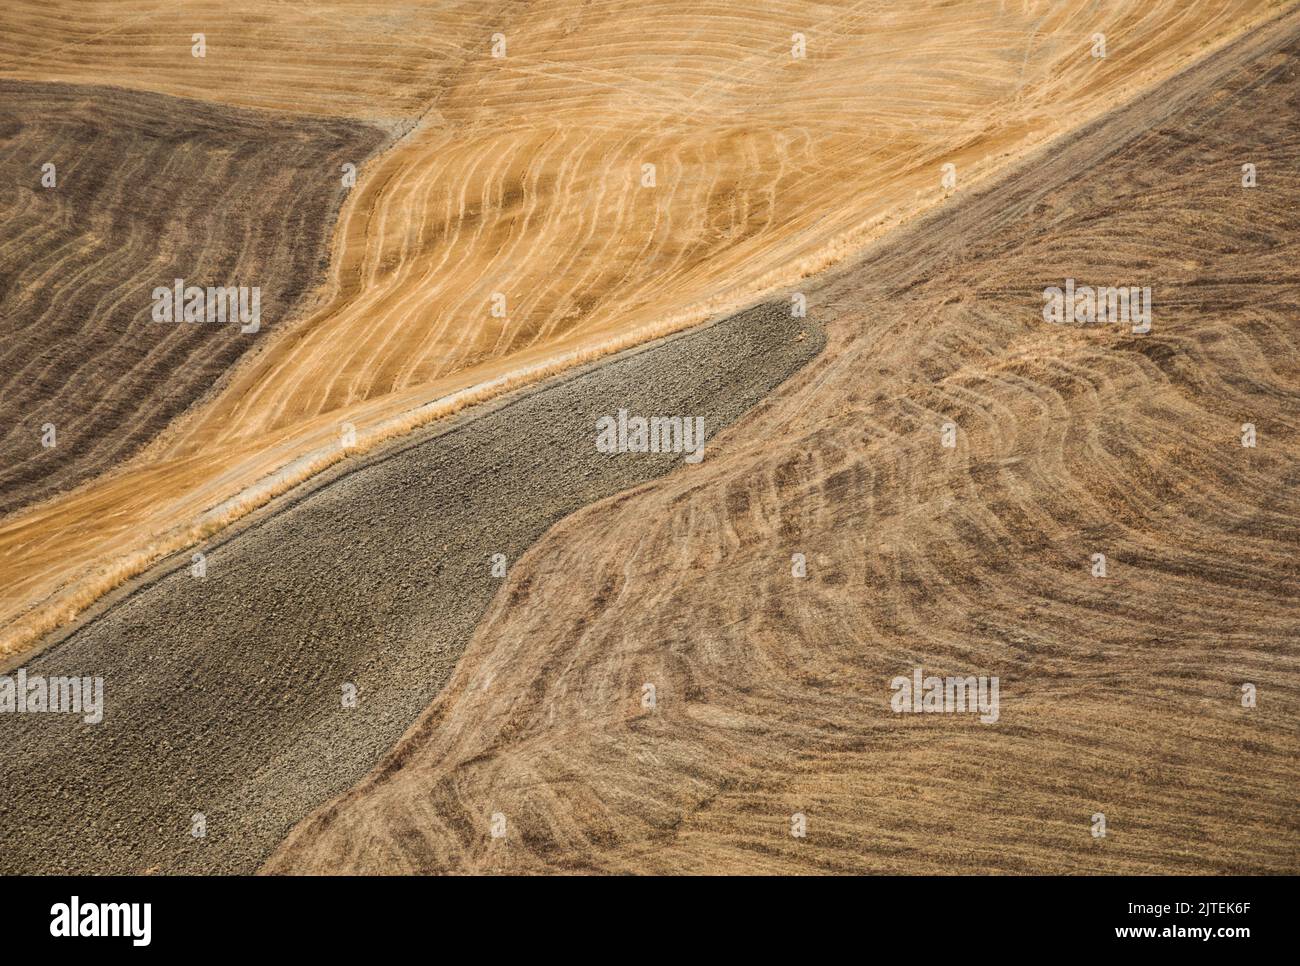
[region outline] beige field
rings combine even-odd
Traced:
[[[1014,2],[713,5],[557,2],[531,7],[448,4],[8,3],[0,14],[0,78],[109,83],[269,110],[313,112],[375,122],[406,136],[363,170],[340,215],[328,279],[311,310],[245,357],[216,392],[119,471],[0,522],[0,653],[17,650],[165,551],[184,544],[341,455],[341,426],[355,426],[361,445],[539,374],[738,306],[836,261],[917,212],[944,200],[939,167],[955,163],[959,193],[1031,148],[1098,116],[1286,5],[1256,0],[1202,2]],[[1108,56],[1100,61],[1089,53],[1095,31],[1106,32]],[[207,57],[189,56],[194,31],[206,33]],[[807,58],[790,56],[794,32],[806,35]],[[489,314],[494,292],[506,297],[506,318]],[[495,32],[506,36],[507,56],[489,55]],[[655,164],[655,187],[641,186],[644,164]]]
[[[1300,326],[1300,13],[1295,12],[991,184],[883,241],[862,259],[808,283],[809,310],[829,334],[823,354],[717,439],[702,462],[591,505],[557,524],[512,569],[439,698],[367,780],[299,826],[267,867],[279,873],[782,873],[1293,874],[1300,870],[1300,820],[1295,797],[1300,746]],[[1151,331],[1113,322],[1084,327],[1046,322],[1042,292],[1070,276],[1090,284],[1151,286]],[[890,682],[919,668],[927,675],[999,677],[999,715],[897,713]],[[1258,166],[1258,186],[1242,187],[1242,161]]]

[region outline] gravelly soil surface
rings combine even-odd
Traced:
[[[291,493],[268,513],[208,543],[206,578],[191,577],[188,556],[156,570],[86,623],[24,665],[29,675],[96,675],[105,678],[105,720],[90,726],[74,715],[0,714],[0,742],[10,775],[0,790],[0,871],[15,872],[253,872],[299,818],[361,778],[439,692],[501,580],[492,576],[492,554],[514,560],[558,519],[586,504],[670,471],[692,473],[679,454],[601,454],[595,450],[595,420],[623,408],[635,415],[701,415],[710,438],[821,350],[823,335],[780,305],[768,305],[572,374],[396,444]],[[357,687],[356,708],[342,706],[345,683]],[[190,834],[196,812],[206,817],[206,837]]]

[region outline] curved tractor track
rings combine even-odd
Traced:
[[[839,259],[946,197],[941,166],[954,163],[961,192],[1024,153],[1099,115],[1277,11],[1277,0],[912,0],[786,0],[762,4],[689,0],[550,0],[546,3],[378,0],[265,4],[262,0],[12,0],[0,6],[0,77],[114,84],[278,112],[299,111],[375,124],[398,136],[390,151],[362,166],[340,214],[330,272],[309,312],[234,369],[222,386],[118,472],[0,523],[0,653],[14,653],[124,579],[203,532],[202,516],[334,442],[346,422],[368,440],[424,404],[500,379],[518,382],[738,309]],[[1090,53],[1098,30],[1109,38],[1106,58]],[[191,36],[206,33],[206,56],[193,57]]]
[[[898,234],[810,291],[810,307],[828,324],[828,349],[731,435],[697,474],[671,476],[567,517],[515,566],[441,696],[368,780],[303,822],[266,868],[274,872],[770,872],[1295,873],[1300,870],[1300,817],[1295,806],[1300,737],[1300,205],[1300,17],[1292,13],[1020,167],[1000,183]],[[1146,336],[1114,323],[1079,328],[1043,321],[1044,290],[1071,277],[1090,284],[1151,286],[1154,327]],[[1000,677],[1000,717],[987,725],[971,714],[895,714],[891,681],[914,672]],[[1242,187],[1244,162],[1257,165],[1258,186]],[[1245,423],[1256,427],[1257,446],[1242,446]],[[944,447],[944,423],[956,424],[955,447]]]

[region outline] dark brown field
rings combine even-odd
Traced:
[[[6,227],[0,249],[0,514],[42,499],[117,465],[156,436],[170,420],[210,389],[233,364],[288,320],[326,274],[331,233],[344,191],[339,168],[346,160],[358,165],[384,142],[382,132],[352,120],[287,117],[142,92],[0,80],[0,217]],[[153,323],[151,292],[179,277],[196,286],[260,286],[262,326],[257,334],[241,334],[237,324]],[[55,164],[56,186],[42,186],[42,164]],[[55,426],[55,447],[42,447],[44,425]]]
[[[493,554],[513,562],[563,515],[681,465],[678,454],[645,454],[639,459],[614,458],[593,448],[596,418],[619,410],[697,413],[710,435],[747,410],[821,348],[816,328],[770,304],[635,351],[400,440],[364,461],[349,460],[207,544],[205,577],[193,578],[187,551],[111,597],[89,620],[23,663],[29,673],[52,676],[93,673],[105,679],[105,719],[92,727],[73,716],[0,714],[0,743],[10,772],[30,779],[0,784],[0,873],[254,872],[300,819],[365,776],[437,695],[503,579],[493,572]],[[200,841],[189,835],[194,813],[206,815],[207,835]],[[358,689],[355,707],[342,704],[342,685]]]
[[[827,351],[717,442],[702,464],[585,509],[559,524],[515,566],[441,696],[376,772],[298,828],[267,867],[272,872],[916,872],[1295,873],[1300,870],[1300,814],[1296,813],[1300,651],[1300,19],[1293,13],[1020,167],[1000,183],[889,239],[857,263],[808,287],[811,314],[829,322]],[[1044,322],[1042,290],[1071,276],[1090,284],[1152,286],[1155,311],[1150,335],[1114,323],[1081,329]],[[893,714],[890,680],[919,666],[929,675],[999,675],[1002,707],[995,725],[964,714]],[[1258,166],[1258,187],[1241,187],[1244,162]],[[958,425],[956,448],[941,446],[941,426]],[[790,835],[794,814],[807,816],[807,838]],[[791,576],[794,553],[806,555],[807,577]],[[1244,423],[1256,426],[1258,446],[1241,445]],[[1109,560],[1105,578],[1090,571],[1096,553]],[[1095,814],[1105,813],[1107,836],[1093,837]],[[1243,706],[1245,684],[1257,688],[1257,707]]]

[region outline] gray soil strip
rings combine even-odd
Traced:
[[[105,718],[89,725],[77,714],[0,713],[0,738],[7,774],[0,790],[0,871],[7,873],[253,872],[300,818],[362,778],[440,691],[501,581],[493,575],[493,554],[514,561],[557,520],[590,503],[669,472],[692,472],[680,454],[602,453],[595,448],[596,422],[601,415],[702,416],[710,440],[820,351],[825,337],[809,320],[791,318],[786,304],[767,304],[549,381],[400,440],[309,482],[205,545],[207,576],[191,576],[188,551],[127,586],[25,663],[27,675],[103,677]],[[343,707],[344,684],[356,686],[356,707]],[[191,834],[201,812],[207,834]]]

